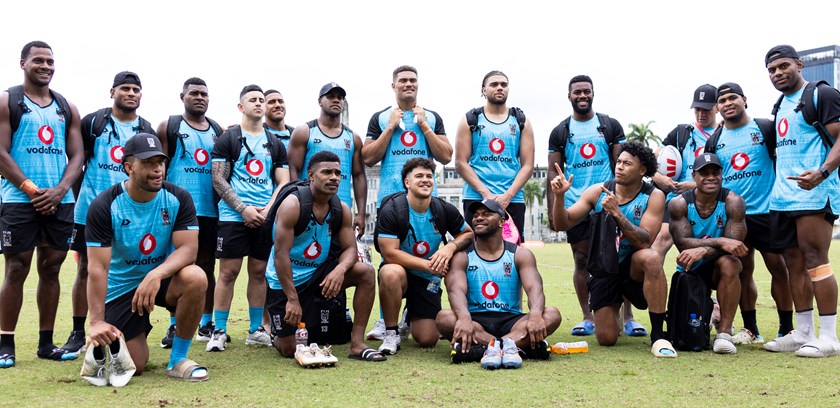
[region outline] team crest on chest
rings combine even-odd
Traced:
[[[642,215],[642,209],[640,205],[636,205],[635,207],[634,205],[634,219],[639,220],[641,219]]]
[[[349,151],[351,147],[351,145],[350,140],[344,139],[345,150]]]
[[[719,215],[716,218],[716,223],[717,229],[721,230],[724,228],[724,224],[723,217]]]
[[[516,125],[512,124],[510,124],[509,127],[511,136],[515,136],[516,134]]]
[[[512,264],[509,262],[504,262],[503,267],[504,273],[504,277],[511,277],[512,271]]]
[[[170,225],[171,221],[170,220],[170,216],[169,211],[167,208],[163,208],[162,207],[161,212],[162,225],[167,226],[165,225]]]
[[[758,132],[752,132],[751,135],[752,144],[754,145],[758,145],[763,144],[763,140],[760,133]]]

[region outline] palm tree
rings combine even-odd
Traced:
[[[658,145],[661,144],[662,140],[659,136],[655,135],[649,126],[655,121],[651,121],[646,124],[641,123],[637,124],[633,123],[629,124],[631,132],[625,136],[627,141],[636,141],[649,146],[653,142]]]
[[[532,180],[527,182],[523,189],[525,205],[531,211],[531,228],[534,229],[534,217],[533,206],[536,200],[542,207],[546,193],[545,189],[541,183],[535,180]]]

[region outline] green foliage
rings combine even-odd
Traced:
[[[635,124],[633,123],[629,124],[631,131],[626,136],[626,141],[636,141],[649,146],[652,144],[659,145],[662,143],[662,139],[654,133],[650,128],[650,125],[655,122],[650,120],[647,124],[641,123]]]
[[[525,185],[523,189],[525,206],[532,210],[535,202],[539,203],[540,206],[542,206],[546,196],[546,192],[544,184],[539,182],[535,180],[529,180]]]

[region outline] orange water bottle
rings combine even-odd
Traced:
[[[559,342],[551,346],[550,347],[551,351],[556,354],[564,355],[568,354],[585,353],[589,351],[588,343],[585,341],[580,341],[576,342]]]
[[[296,345],[308,346],[308,331],[305,326],[305,322],[299,322],[298,327],[296,330],[295,335]]]

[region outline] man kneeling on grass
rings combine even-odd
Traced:
[[[125,142],[122,164],[129,179],[102,192],[90,205],[86,221],[85,241],[87,246],[89,274],[87,292],[90,311],[89,342],[81,372],[82,378],[98,386],[111,385],[118,387],[126,385],[132,376],[143,372],[149,356],[147,337],[152,328],[148,317],[156,304],[174,312],[178,322],[166,374],[177,379],[189,381],[203,381],[208,379],[208,369],[188,359],[187,355],[202,313],[207,280],[202,269],[194,265],[198,246],[198,226],[193,199],[185,190],[164,181],[167,156],[163,153],[159,140],[153,135],[141,132]],[[106,353],[111,359],[106,367]]]
[[[549,345],[545,339],[557,329],[561,322],[560,312],[554,307],[546,307],[542,282],[533,253],[529,250],[504,241],[502,237],[502,228],[507,216],[502,206],[490,198],[471,204],[475,242],[462,252],[457,252],[454,256],[445,279],[451,310],[440,310],[436,319],[438,329],[444,337],[452,341],[451,362],[456,363],[480,360],[483,368],[519,368],[522,362],[521,351],[526,358],[549,359]],[[522,288],[528,295],[529,314],[524,313],[521,308]]]

